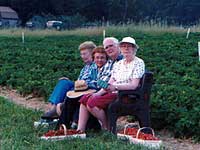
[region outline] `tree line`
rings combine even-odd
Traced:
[[[23,24],[31,18],[36,15],[40,15],[41,16],[51,14],[49,15],[57,16],[61,15],[68,16],[73,16],[78,14],[84,17],[88,22],[101,21],[109,21],[113,23],[142,22],[147,22],[153,20],[158,22],[163,21],[168,24],[180,24],[187,25],[194,24],[199,22],[200,12],[200,0],[1,0],[0,3],[1,6],[9,6],[15,10],[18,14]]]

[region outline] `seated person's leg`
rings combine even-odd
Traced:
[[[87,121],[86,129],[90,129],[99,130],[101,129],[101,126],[97,118],[92,115],[90,115],[89,118],[88,123]]]
[[[62,103],[58,103],[56,107],[56,112],[58,115],[59,117],[61,114],[64,106],[64,102]]]
[[[101,125],[102,129],[108,130],[106,129],[108,129],[107,124],[107,118],[105,113],[104,110],[97,107],[89,108],[88,106],[88,109],[92,115],[96,117],[101,123]]]
[[[76,129],[78,125],[79,113],[79,104],[75,109],[73,115],[73,120],[71,126],[72,129]]]
[[[113,93],[109,93],[107,94],[106,94],[102,96],[95,97],[94,99],[92,98],[89,99],[87,105],[88,103],[87,107],[90,112],[102,123],[102,128],[104,129],[108,129],[107,117],[106,116],[104,109],[106,109],[109,104],[114,100],[116,99],[117,95],[118,94]]]
[[[49,99],[49,102],[55,105],[58,105],[56,104],[64,102],[64,99],[66,95],[66,91],[67,92],[71,90],[73,90],[74,84],[72,81],[68,80],[59,80],[59,81],[53,91]]]
[[[78,126],[77,130],[85,131],[88,120],[90,116],[90,114],[86,107],[89,96],[88,98],[88,94],[85,95],[83,95],[80,99],[79,101],[80,103],[79,115]]]
[[[80,104],[79,115],[78,126],[77,130],[84,131],[84,133],[86,129],[91,129],[100,130],[101,128],[101,126],[98,120],[92,115],[90,113],[87,108],[85,104],[87,103],[87,100],[85,100],[89,98],[87,97],[85,97],[83,96],[80,101],[80,102],[84,102],[83,101],[85,102]]]
[[[64,124],[68,127],[70,126],[70,122],[74,121],[73,120],[73,117],[74,113],[79,105],[78,100],[80,99],[71,99],[67,97],[66,96],[63,108],[61,112],[61,114],[59,118],[59,125]]]
[[[65,101],[63,103],[62,109],[60,113],[58,125],[59,127],[61,124],[65,124],[68,128],[69,127],[70,121],[71,118],[68,117],[70,116],[69,113],[68,106],[69,108],[68,104],[69,106],[69,98],[66,97]],[[57,111],[59,111],[58,109]]]
[[[58,103],[62,103],[63,102],[66,95],[66,92],[73,89],[74,85],[72,81],[68,80],[59,80],[59,81],[53,91],[49,99],[49,100],[52,105],[51,109],[42,116],[42,118],[46,118],[51,117],[57,115],[56,110],[56,106]]]
[[[77,130],[85,131],[86,127],[86,125],[88,121],[90,115],[85,105],[84,104],[80,104],[79,115],[78,126]]]

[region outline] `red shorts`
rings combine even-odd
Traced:
[[[80,99],[79,102],[84,105],[87,106],[87,103],[91,94],[87,94],[83,95]]]
[[[117,98],[117,94],[115,93],[108,93],[106,94],[101,96],[97,96],[93,98],[88,95],[85,95],[81,97],[80,102],[82,104],[86,106],[87,104],[90,108],[97,107],[101,109],[103,109],[107,108],[108,105]]]

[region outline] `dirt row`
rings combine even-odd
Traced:
[[[50,107],[48,104],[49,103],[45,103],[43,98],[41,97],[34,97],[31,95],[24,97],[19,94],[18,94],[16,90],[12,90],[5,87],[0,87],[0,96],[4,97],[9,100],[18,105],[25,106],[23,107],[35,110],[47,111]],[[177,139],[173,138],[173,134],[167,131],[167,130],[164,130],[160,131],[156,131],[156,135],[162,140],[166,149],[171,150],[200,150],[200,145],[199,143],[195,143],[190,139]],[[118,123],[121,125],[123,125],[127,123],[126,118],[123,117],[123,118],[118,119]]]

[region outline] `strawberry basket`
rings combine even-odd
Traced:
[[[130,143],[135,144],[139,144],[149,147],[160,148],[162,144],[162,141],[156,137],[155,138],[155,134],[152,128],[147,127],[143,127],[143,128],[138,129],[136,136],[134,135],[130,136],[129,139]],[[147,129],[147,128],[151,130],[152,133],[151,134],[143,133],[142,130]]]
[[[119,131],[119,134],[118,132],[117,137],[121,139],[125,139],[130,140],[128,141],[132,144],[138,144],[153,148],[160,148],[162,145],[162,141],[156,137],[155,136],[154,130],[152,128],[148,127],[144,127],[140,128],[139,126],[137,127],[127,127],[131,124],[127,124],[129,125],[126,125],[123,131]],[[143,130],[147,130],[152,133],[146,133],[142,132]]]
[[[86,138],[86,134],[84,132],[75,130],[73,129],[67,129],[65,125],[63,124],[62,124],[60,129],[58,130],[50,130],[42,136],[41,135],[41,139],[46,140],[61,140],[75,138],[79,138],[83,139]]]
[[[117,137],[120,139],[125,140],[129,140],[130,137],[131,139],[131,135],[136,135],[138,130],[140,127],[138,123],[129,123],[125,125],[123,130],[121,130],[117,133]]]

